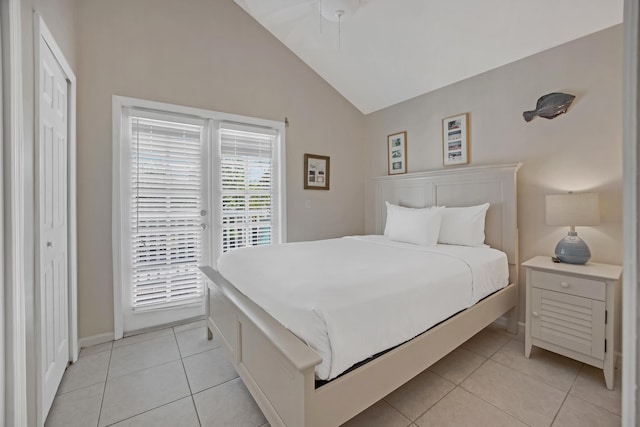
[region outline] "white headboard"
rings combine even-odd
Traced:
[[[489,202],[490,206],[486,218],[485,235],[487,244],[506,253],[510,264],[511,281],[517,281],[518,249],[517,204],[517,189],[516,174],[521,165],[517,164],[458,168],[373,178],[375,191],[374,207],[375,211],[374,216],[376,233],[383,234],[386,217],[385,201],[407,207],[424,207],[436,205],[452,207],[469,206]]]

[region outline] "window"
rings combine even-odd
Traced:
[[[202,264],[203,246],[206,240],[202,233],[200,213],[204,207],[202,168],[204,123],[190,124],[178,116],[162,120],[149,118],[142,112],[133,110],[130,115],[131,131],[131,231],[130,235],[131,257],[132,306],[134,311],[151,307],[160,308],[201,299],[205,285],[197,267]]]
[[[215,265],[216,258],[224,252],[240,247],[285,242],[284,145],[284,123],[116,96],[113,105],[114,129],[113,182],[114,313],[116,338],[122,337],[123,333],[187,319],[202,315],[205,282],[197,267],[204,265]]]
[[[221,251],[225,252],[239,247],[263,245],[272,243],[273,195],[274,163],[273,154],[276,135],[273,130],[236,126],[222,123],[220,130],[220,152],[222,226]]]

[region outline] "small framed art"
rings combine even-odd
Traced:
[[[396,133],[388,136],[388,175],[401,174],[407,173],[407,131]]]
[[[330,190],[330,157],[328,156],[315,155],[311,154],[304,154],[304,189],[326,190]]]
[[[468,120],[469,112],[459,115],[443,119],[443,162],[445,166],[452,165],[465,164],[469,163],[468,146]]]

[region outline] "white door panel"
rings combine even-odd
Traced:
[[[67,80],[64,72],[46,43],[40,38],[40,77],[39,128],[37,180],[38,230],[37,265],[39,270],[37,296],[37,303],[40,319],[39,327],[40,351],[40,380],[42,420],[46,418],[69,360],[68,253],[68,210],[67,206],[68,186],[67,158],[68,142],[67,101]]]
[[[122,190],[128,200],[123,215],[124,228],[123,263],[126,278],[122,297],[123,331],[127,333],[204,315],[204,280],[197,267],[208,263],[209,243],[208,214],[208,148],[206,142],[206,122],[182,116],[133,110],[129,110],[123,131],[128,154],[125,158],[129,163],[130,183]]]

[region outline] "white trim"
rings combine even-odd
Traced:
[[[5,308],[4,285],[0,289],[0,386],[0,422],[5,422],[5,391],[4,387],[5,381]],[[4,179],[3,150],[0,148],[0,276],[4,282],[4,247],[5,243],[4,236],[4,194],[3,185]],[[0,101],[0,135],[3,135],[3,112],[5,107]],[[4,24],[0,21],[0,47],[3,39],[2,32]],[[2,95],[4,91],[0,83],[0,100],[3,99]],[[0,65],[0,81],[2,81],[2,76],[3,72]],[[6,59],[3,55],[0,64],[5,62]],[[5,50],[2,47],[0,54]]]
[[[84,348],[113,341],[114,339],[114,332],[107,332],[109,333],[104,333],[82,338],[80,338],[78,343],[80,348]]]
[[[24,219],[25,215],[24,192],[25,181],[24,172],[24,155],[22,75],[21,0],[3,0],[1,4],[3,54],[4,111],[4,184],[5,208],[4,225],[6,233],[4,284],[13,284],[5,287],[6,332],[5,343],[7,351],[5,355],[6,386],[5,425],[27,426],[26,336],[25,293]]]
[[[623,265],[623,289],[622,306],[623,319],[622,342],[623,346],[622,407],[622,426],[634,426],[639,419],[637,402],[638,366],[637,330],[638,326],[638,241],[640,237],[638,231],[638,163],[639,159],[638,146],[638,104],[640,95],[638,85],[639,70],[638,65],[638,44],[640,7],[637,0],[624,0],[624,68],[623,91],[624,95],[623,106],[623,231],[624,238]]]
[[[76,202],[76,100],[77,86],[75,74],[39,13],[33,12],[34,36],[34,141],[39,141],[39,126],[40,116],[39,109],[40,83],[39,79],[40,59],[40,38],[46,43],[64,73],[68,83],[68,112],[67,159],[68,167],[67,171],[68,213],[67,223],[68,233],[67,239],[68,245],[68,299],[69,321],[69,353],[70,361],[75,363],[78,359],[79,351],[77,331],[77,231]],[[42,414],[41,401],[40,358],[38,355],[36,365],[36,378],[37,424],[44,423],[40,418]],[[36,332],[36,354],[40,355],[40,336],[38,330],[40,323],[40,317],[38,299],[39,292],[35,291],[36,307],[34,318],[34,328]],[[36,207],[34,227],[37,243],[38,217],[38,211]],[[38,268],[38,257],[39,245],[35,244],[36,258],[36,271]],[[36,289],[39,282],[39,274],[35,275]],[[36,191],[37,195],[38,180],[35,179]],[[34,176],[38,176],[37,164]]]
[[[120,152],[120,141],[124,124],[122,118],[124,102],[120,102],[114,95],[112,105],[112,195],[112,248],[113,270],[114,317],[114,340],[122,339],[124,335],[123,322],[122,285],[124,281],[122,274],[121,252],[120,241],[120,231],[122,227],[120,198],[115,196],[116,190],[121,187],[120,178],[121,171]]]
[[[279,141],[275,148],[276,152],[274,154],[278,161],[279,169],[278,167],[277,181],[279,189],[278,194],[279,199],[277,203],[279,207],[279,230],[281,243],[287,243],[287,218],[286,197],[287,193],[286,182],[286,126],[282,126],[278,135]]]
[[[124,302],[123,287],[124,282],[122,261],[123,247],[122,236],[123,214],[120,193],[123,184],[122,179],[128,172],[122,169],[122,157],[121,142],[127,124],[122,120],[123,114],[123,109],[130,108],[142,109],[160,113],[171,112],[211,122],[204,127],[211,141],[216,141],[219,137],[218,127],[220,122],[248,123],[278,130],[279,141],[277,155],[279,167],[279,174],[276,178],[280,197],[277,201],[278,209],[280,214],[277,226],[280,241],[287,242],[286,218],[285,139],[285,126],[283,122],[225,113],[190,107],[133,98],[114,95],[112,99],[112,165],[113,169],[112,178],[112,241],[113,263],[114,321],[114,338],[119,339],[124,336],[123,313]],[[213,224],[213,212],[212,205],[215,185],[210,185],[209,203],[210,221]],[[210,184],[217,178],[209,166]],[[211,150],[207,157],[211,162],[215,157],[215,150]],[[214,242],[213,235],[213,227],[209,227],[210,233],[210,242]],[[212,264],[216,260],[210,259],[208,263]],[[209,253],[216,254],[216,248]]]
[[[160,112],[174,112],[188,116],[192,116],[195,118],[210,119],[222,121],[245,123],[249,120],[251,124],[277,129],[283,133],[284,123],[277,121],[214,111],[192,107],[146,100],[116,95],[112,95],[113,103],[119,105],[119,111],[124,107],[148,109]]]

